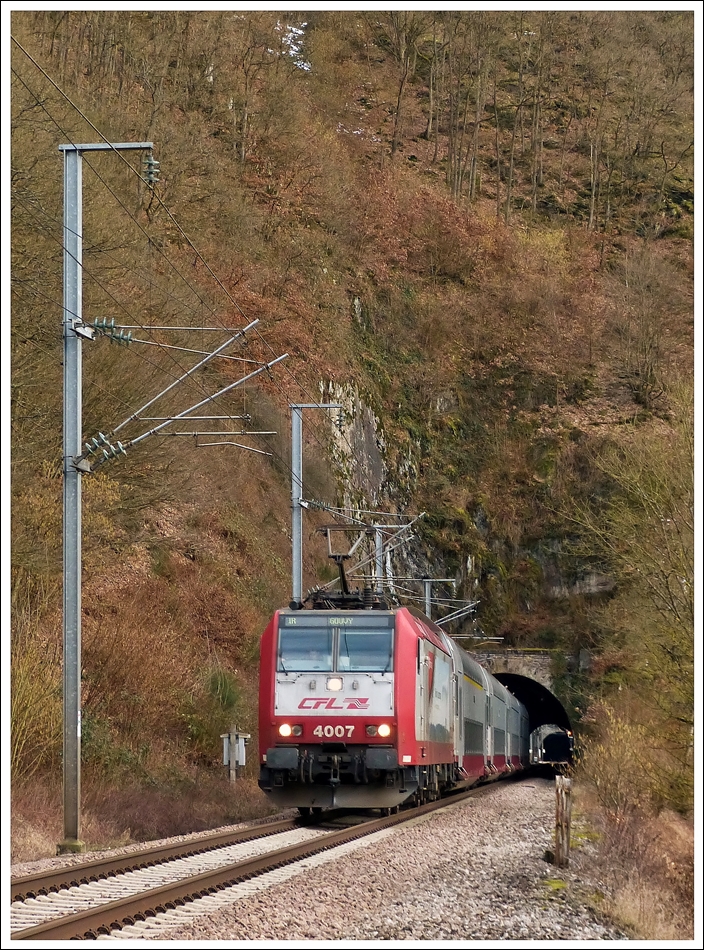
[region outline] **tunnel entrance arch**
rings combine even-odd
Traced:
[[[495,678],[505,686],[526,708],[529,718],[529,726],[530,732],[545,724],[554,724],[564,729],[572,731],[572,725],[562,703],[557,698],[549,689],[538,681],[521,674],[502,672],[493,674]]]

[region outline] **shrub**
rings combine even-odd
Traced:
[[[646,804],[651,783],[650,767],[642,751],[649,746],[647,733],[640,725],[634,724],[619,716],[613,709],[604,706],[590,711],[600,724],[599,736],[582,740],[578,753],[578,764],[580,772],[595,788],[597,797],[608,821],[614,826],[622,826],[635,812]]]
[[[57,639],[52,642],[51,631],[47,633],[40,622],[41,608],[31,604],[28,597],[21,606],[15,605],[14,626],[11,643],[11,763],[13,778],[24,781],[30,778],[42,767],[57,761],[62,747],[62,703],[61,660]]]
[[[238,716],[244,716],[244,711],[239,687],[233,673],[226,669],[217,660],[202,672],[192,691],[184,701],[182,714],[187,730],[192,756],[204,764],[214,764],[219,760],[221,752],[220,735],[230,732]]]

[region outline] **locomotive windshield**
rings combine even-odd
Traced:
[[[390,630],[378,632],[356,632],[341,630],[339,639],[338,660],[337,667],[338,671],[368,671],[384,672],[392,669],[392,636]]]
[[[285,628],[280,630],[279,643],[278,670],[286,672],[311,671],[331,672],[333,668],[332,659],[333,629],[329,629],[305,630],[307,629]]]
[[[393,616],[368,614],[336,615],[306,613],[297,615],[281,614],[280,619],[277,669],[282,672],[387,672],[393,670]]]

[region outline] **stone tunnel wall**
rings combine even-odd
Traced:
[[[472,651],[473,655],[481,665],[494,675],[502,673],[521,675],[538,682],[553,693],[552,674],[551,670],[553,658],[558,651],[529,649],[525,650],[506,649],[499,651]]]

